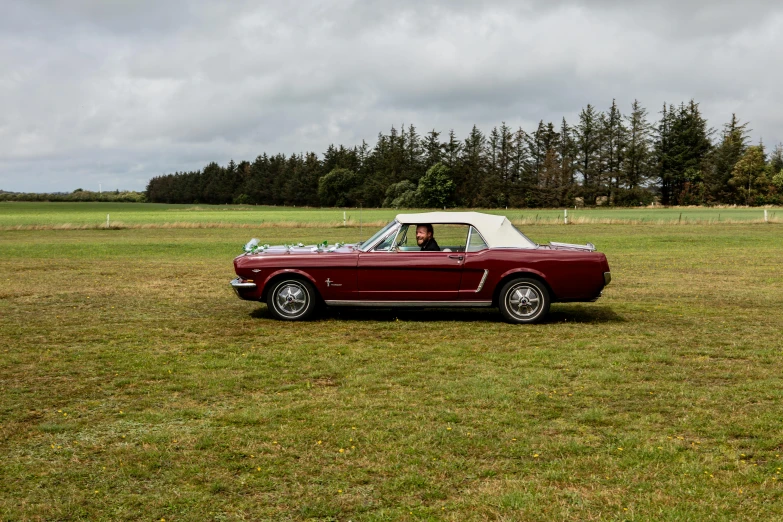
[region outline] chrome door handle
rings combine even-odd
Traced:
[[[449,258],[452,259],[463,260],[464,257],[461,255],[449,255]]]

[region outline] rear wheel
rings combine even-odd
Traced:
[[[510,281],[503,286],[499,295],[499,309],[504,318],[510,323],[523,324],[537,323],[548,313],[550,305],[550,297],[547,288],[537,280],[529,278],[518,278]]]
[[[290,321],[303,320],[307,319],[313,314],[316,304],[316,291],[310,283],[299,279],[284,279],[275,282],[267,298],[267,303],[270,313],[277,319]]]

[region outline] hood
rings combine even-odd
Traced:
[[[304,254],[314,254],[336,252],[352,252],[357,245],[351,244],[347,245],[339,242],[331,245],[326,241],[318,244],[306,245],[302,243],[278,245],[260,244],[258,239],[254,238],[243,246],[244,253],[239,256],[258,255]]]

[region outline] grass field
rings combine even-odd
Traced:
[[[389,222],[398,213],[417,210],[373,209],[314,209],[289,207],[241,206],[176,205],[117,203],[37,203],[0,202],[0,230],[33,229],[105,228],[108,214],[110,228],[188,228],[193,227],[228,228],[245,227],[254,228],[285,227],[292,228],[315,227],[337,227],[342,225],[344,216],[347,225],[376,227]],[[764,208],[734,208],[674,207],[670,208],[592,209],[568,209],[569,222],[577,224],[686,224],[764,222]],[[505,215],[516,224],[561,224],[564,220],[564,209],[517,209],[503,210],[493,209],[485,212]],[[767,208],[767,220],[774,223],[783,223],[783,208]]]
[[[284,224],[306,218],[324,224],[313,227],[56,229],[57,225],[108,211],[104,206],[52,205],[14,217],[0,204],[0,377],[0,520],[727,520],[783,520],[783,341],[783,231],[777,223],[729,223],[533,225],[523,229],[534,241],[594,242],[609,258],[614,280],[597,303],[556,305],[544,325],[514,326],[502,323],[496,310],[331,311],[310,322],[295,325],[269,319],[265,306],[238,300],[229,287],[232,259],[252,235],[268,243],[359,240],[373,231],[330,226],[333,211],[299,213]],[[159,217],[169,211],[135,207],[137,224],[176,223]],[[219,223],[222,210],[207,207],[195,223]],[[243,225],[247,210],[228,214],[227,222]],[[15,226],[48,223],[51,228],[13,230]]]

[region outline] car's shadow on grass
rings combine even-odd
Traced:
[[[402,309],[380,308],[326,308],[319,311],[314,317],[313,321],[336,320],[366,322],[389,322],[393,321],[420,322],[474,322],[505,323],[497,308],[410,308]],[[614,312],[610,307],[604,306],[573,304],[553,305],[548,315],[540,324],[579,323],[596,323],[625,322],[623,318]],[[266,306],[262,305],[249,314],[254,319],[272,319]]]

